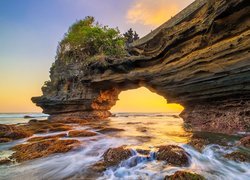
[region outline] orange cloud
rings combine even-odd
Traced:
[[[158,26],[160,25],[178,13],[181,9],[181,8],[178,3],[168,0],[159,0],[155,1],[149,0],[137,0],[128,11],[126,16],[129,23],[140,23],[145,25]]]

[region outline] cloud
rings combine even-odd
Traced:
[[[139,23],[145,25],[157,26],[160,25],[175,15],[180,11],[182,7],[179,7],[182,5],[180,1],[179,2],[168,0],[136,0],[128,11],[126,17],[129,23],[134,23],[132,24]]]

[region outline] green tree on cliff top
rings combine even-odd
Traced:
[[[93,16],[88,16],[84,19],[78,21],[71,26],[68,31],[65,35],[64,39],[61,41],[60,46],[65,45],[70,45],[70,49],[74,49],[74,51],[78,51],[85,52],[83,53],[89,57],[99,55],[103,55],[113,57],[120,57],[125,56],[126,52],[124,47],[125,41],[124,37],[120,33],[119,28],[110,28],[107,26],[103,26],[96,22]]]

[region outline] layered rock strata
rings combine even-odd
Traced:
[[[144,86],[166,98],[168,102],[181,104],[186,108],[181,114],[185,123],[195,130],[203,130],[215,132],[230,133],[241,131],[249,131],[250,121],[250,17],[250,2],[246,0],[197,0],[175,17],[155,30],[145,37],[129,46],[131,56],[121,59],[106,58],[102,60],[90,63],[87,67],[82,65],[81,57],[64,64],[62,58],[57,58],[50,74],[51,81],[42,88],[44,94],[40,97],[35,97],[31,100],[42,108],[44,112],[50,114],[52,119],[61,118],[65,119],[70,118],[105,118],[110,116],[109,110],[116,102],[121,91],[132,89]],[[74,49],[68,49],[59,53],[74,53]]]

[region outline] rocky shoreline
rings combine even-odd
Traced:
[[[125,131],[122,129],[108,127],[103,120],[93,122],[92,120],[87,120],[78,122],[74,121],[60,121],[60,122],[45,120],[38,120],[32,119],[27,124],[7,125],[0,125],[0,143],[5,143],[21,139],[25,139],[22,143],[10,148],[14,152],[9,158],[1,159],[0,164],[8,164],[16,162],[21,162],[49,156],[50,155],[56,153],[64,153],[81,148],[80,142],[73,138],[82,137],[89,137],[104,133],[115,133]],[[151,157],[155,157],[159,161],[164,161],[168,164],[174,166],[189,166],[190,156],[183,148],[175,145],[169,145],[156,147],[156,151],[152,153],[152,151],[140,149],[133,150],[125,145],[120,147],[108,149],[103,155],[103,160],[95,164],[92,168],[98,172],[102,172],[111,166],[115,166],[137,154],[138,158],[150,159]],[[208,144],[220,144],[228,147],[225,135],[221,134],[219,138],[215,139],[212,138],[211,134],[205,135],[197,134],[193,134],[188,144],[201,152]],[[245,162],[250,162],[250,158],[249,154],[243,151],[236,151],[225,155],[224,157],[234,161]],[[241,137],[237,136],[237,142],[233,145],[249,149],[250,145],[250,136]],[[100,129],[95,132],[86,129],[82,130],[74,129],[81,127],[86,127],[84,126]],[[56,135],[48,135],[42,136],[40,135],[48,133],[51,132],[56,132]],[[172,177],[179,176],[178,173]],[[35,135],[39,132],[39,136]]]

